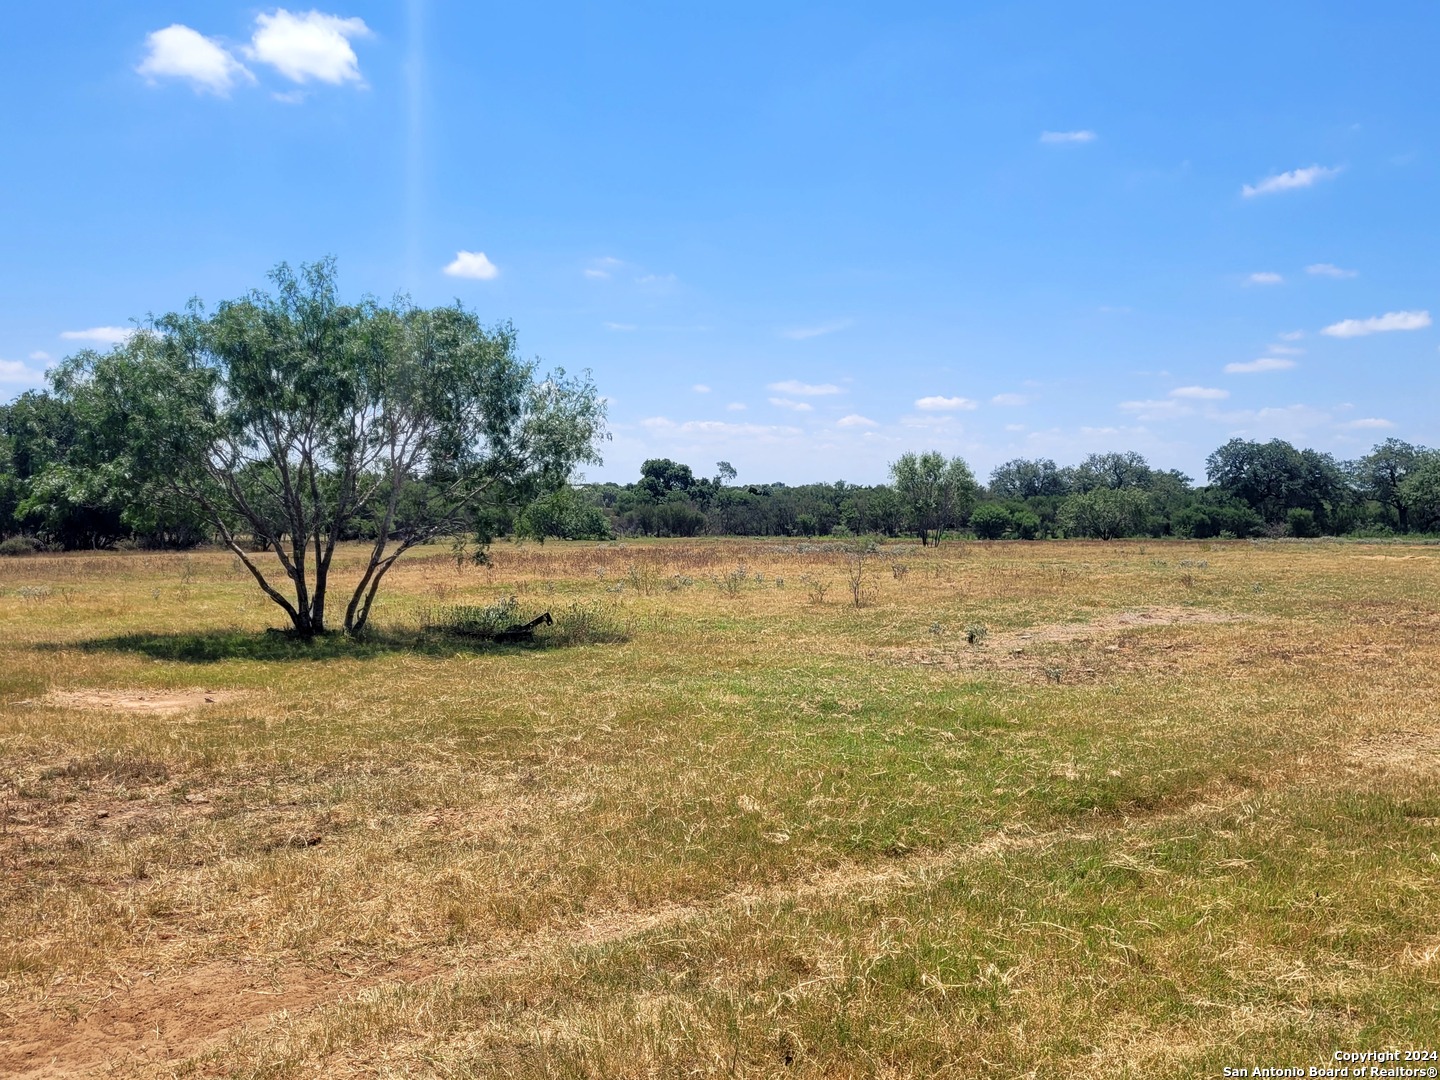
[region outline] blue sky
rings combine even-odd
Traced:
[[[1283,437],[1350,458],[1387,436],[1440,444],[1437,226],[1440,14],[1428,3],[997,4],[481,4],[449,0],[338,3],[285,9],[223,2],[11,4],[4,17],[0,398],[42,383],[46,363],[197,295],[213,302],[260,284],[273,263],[336,255],[346,291],[467,303],[488,320],[513,319],[525,352],[572,370],[590,368],[610,403],[613,440],[591,478],[631,480],[644,457],[673,456],[706,473],[723,457],[748,481],[880,480],[901,451],[934,448],[964,456],[980,475],[1015,455],[1073,461],[1093,450],[1132,449],[1200,478],[1206,453],[1232,436]]]

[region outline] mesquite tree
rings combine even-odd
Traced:
[[[368,555],[350,589],[343,625],[348,634],[363,630],[385,574],[408,549],[438,538],[468,536],[498,504],[521,502],[565,482],[579,462],[597,462],[605,409],[589,378],[569,378],[563,370],[538,378],[536,364],[518,358],[512,326],[485,327],[462,306],[421,309],[406,301],[343,303],[337,298],[333,260],[292,271],[282,263],[271,275],[275,293],[253,292],[207,313],[197,304],[158,319],[107,354],[83,352],[61,364],[53,378],[56,392],[76,407],[86,436],[75,457],[113,487],[158,488],[197,507],[299,634],[314,635],[327,630],[327,600],[337,542],[369,538]],[[279,573],[263,564],[266,551],[278,561]]]

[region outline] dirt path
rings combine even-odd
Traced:
[[[40,1080],[97,1075],[117,1076],[149,1066],[173,1064],[201,1053],[251,1025],[342,1001],[374,985],[411,985],[448,974],[472,975],[524,969],[543,957],[569,949],[614,944],[657,930],[752,907],[818,900],[850,894],[873,897],[918,887],[967,863],[1021,850],[1034,850],[1060,842],[1219,809],[1241,795],[1228,793],[1183,807],[1104,823],[1088,834],[1071,827],[1056,830],[1002,829],[976,843],[884,861],[883,865],[846,865],[821,871],[798,883],[733,892],[703,904],[666,904],[644,910],[600,913],[582,922],[518,939],[481,958],[469,951],[447,963],[442,954],[416,955],[356,972],[240,961],[212,962],[178,977],[137,977],[85,995],[56,992],[47,1004],[0,1019],[0,1075],[15,1080]]]

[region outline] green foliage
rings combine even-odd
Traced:
[[[1099,487],[1072,495],[1066,499],[1060,510],[1059,521],[1067,536],[1107,540],[1140,534],[1144,531],[1150,502],[1145,492],[1130,488],[1115,488]]]
[[[1002,505],[995,503],[982,503],[971,512],[969,525],[979,539],[992,540],[1001,538],[1012,528],[1014,521],[1010,512]]]
[[[518,358],[513,326],[484,327],[462,306],[421,310],[400,299],[386,307],[369,298],[348,305],[338,298],[332,260],[292,270],[283,264],[271,274],[276,293],[253,292],[205,314],[198,303],[163,317],[106,355],[85,352],[64,362],[55,377],[56,394],[74,411],[80,434],[66,464],[87,483],[106,491],[160,490],[200,511],[301,635],[325,632],[330,562],[337,542],[363,534],[374,538],[371,556],[345,611],[347,632],[363,629],[383,576],[405,551],[420,543],[479,532],[496,505],[518,505],[565,483],[577,463],[595,460],[605,412],[591,382],[557,373],[539,378],[534,364]],[[272,552],[284,577],[271,584],[251,548]]]
[[[1286,518],[1286,524],[1290,536],[1298,538],[1313,538],[1322,535],[1322,531],[1313,510],[1298,507],[1288,510]]]
[[[1399,495],[1409,509],[1409,519],[1407,523],[1410,527],[1428,531],[1440,531],[1440,452],[1428,451],[1421,458],[1400,483]]]
[[[958,456],[947,461],[939,452],[911,453],[903,454],[890,468],[896,496],[909,525],[921,537],[922,545],[927,544],[931,533],[935,533],[937,541],[945,528],[957,526],[966,519],[977,498],[978,487],[967,464]]]
[[[566,485],[536,498],[517,516],[514,527],[517,537],[531,538],[543,542],[548,537],[570,540],[607,540],[613,538],[613,532],[601,508],[571,486]]]
[[[1345,478],[1339,466],[1330,455],[1311,450],[1298,450],[1286,441],[1276,439],[1263,443],[1236,438],[1226,443],[1207,458],[1207,476],[1215,487],[1247,504],[1269,524],[1283,523],[1291,508],[1309,509],[1323,526],[1328,515],[1342,503],[1348,494]]]

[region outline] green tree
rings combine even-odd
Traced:
[[[1060,508],[1059,521],[1067,536],[1095,538],[1105,540],[1134,535],[1144,530],[1150,500],[1144,492],[1133,488],[1098,487],[1089,491],[1076,493],[1067,498]]]
[[[1425,451],[1400,484],[1400,495],[1409,509],[1409,523],[1412,528],[1433,532],[1440,531],[1440,451]]]
[[[989,485],[991,494],[1002,499],[1025,499],[1048,496],[1063,496],[1069,492],[1069,479],[1054,461],[1049,459],[1014,459],[997,467],[992,471]]]
[[[989,502],[977,505],[970,515],[970,527],[980,539],[993,540],[1003,537],[1013,524],[1012,515],[1005,507],[997,503]]]
[[[1348,488],[1340,468],[1331,456],[1311,450],[1298,450],[1285,440],[1275,439],[1262,443],[1236,438],[1221,446],[1207,458],[1207,475],[1212,485],[1248,504],[1270,524],[1284,523],[1290,508],[1310,509],[1321,523],[1326,522],[1332,510],[1347,497]]]
[[[56,393],[73,406],[84,434],[73,462],[111,485],[152,484],[198,507],[266,594],[304,636],[325,632],[332,559],[338,541],[362,532],[374,540],[344,614],[345,632],[362,631],[386,571],[410,548],[437,538],[466,536],[497,505],[518,504],[564,483],[580,461],[596,461],[605,412],[591,382],[557,373],[538,379],[535,364],[518,358],[512,326],[485,329],[461,306],[421,309],[406,301],[342,303],[337,294],[333,260],[325,260],[294,273],[282,263],[270,276],[276,289],[223,303],[208,317],[196,301],[186,311],[165,316],[106,355],[86,351],[64,362],[54,377]],[[275,556],[280,576],[262,566],[254,546]]]
[[[1428,451],[1393,437],[1375,446],[1370,453],[1356,463],[1356,477],[1363,493],[1395,513],[1399,530],[1404,533],[1410,530],[1409,504],[1403,493],[1405,480],[1426,459]]]
[[[931,533],[935,534],[937,543],[945,528],[955,526],[964,521],[975,501],[978,488],[971,470],[961,458],[957,457],[946,460],[942,454],[933,451],[922,453],[907,452],[889,467],[897,499],[911,528],[920,536],[923,546],[928,544]]]

